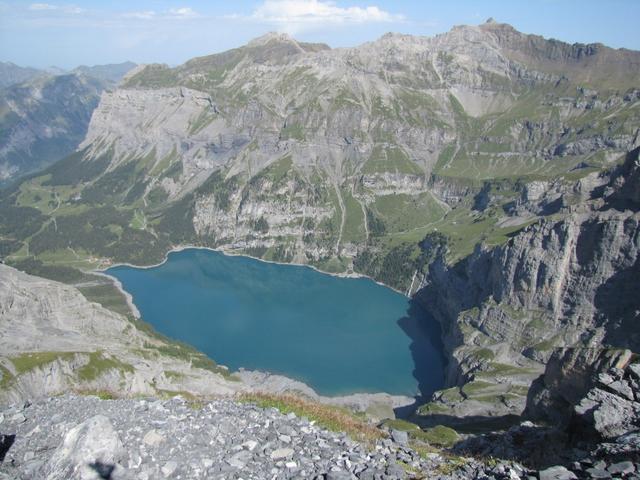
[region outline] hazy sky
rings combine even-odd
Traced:
[[[480,24],[490,17],[511,24],[519,30],[571,42],[601,42],[613,47],[624,47],[640,50],[638,23],[640,16],[640,0],[424,0],[420,1],[386,0],[233,0],[147,0],[77,1],[70,3],[54,0],[42,2],[0,0],[0,60],[37,67],[56,66],[70,68],[82,64],[88,65],[120,62],[130,60],[139,63],[159,62],[176,65],[196,56],[210,54],[245,44],[248,40],[269,31],[285,31],[302,40],[328,43],[331,47],[352,46],[374,39],[389,31],[431,36],[448,30],[455,24]]]

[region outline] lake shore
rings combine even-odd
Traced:
[[[389,289],[407,298],[411,298],[407,294],[366,275],[355,272],[330,272],[324,271],[312,265],[294,262],[280,262],[271,260],[267,260],[231,250],[221,247],[215,248],[192,245],[186,245],[173,247],[166,253],[163,260],[155,264],[147,265],[137,265],[125,262],[120,262],[114,263],[103,269],[97,269],[92,272],[98,273],[111,277],[105,273],[108,269],[121,266],[142,269],[149,269],[159,267],[166,263],[170,254],[173,253],[191,249],[195,249],[211,251],[221,253],[227,256],[236,257],[246,257],[257,261],[279,265],[309,268],[319,273],[340,278],[362,278],[367,279],[379,285]]]

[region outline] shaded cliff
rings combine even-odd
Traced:
[[[445,344],[452,357],[447,371],[450,386],[470,382],[478,387],[475,391],[467,385],[467,395],[461,390],[463,404],[483,396],[486,401],[486,413],[494,415],[498,412],[520,413],[524,407],[527,389],[507,389],[496,394],[496,385],[525,385],[539,375],[556,348],[609,347],[640,351],[640,298],[637,294],[640,289],[640,221],[638,197],[639,148],[629,153],[623,164],[588,182],[588,199],[543,218],[514,235],[503,245],[493,248],[479,245],[473,254],[452,265],[446,263],[443,255],[430,266],[425,285],[416,295],[442,323]],[[441,406],[454,403],[450,397],[435,398]],[[422,413],[436,413],[437,408],[427,405]],[[452,407],[464,416],[465,408],[460,404]],[[564,199],[575,191],[562,194]]]

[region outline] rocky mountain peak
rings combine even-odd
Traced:
[[[298,45],[298,42],[292,37],[288,34],[283,32],[276,32],[272,31],[260,36],[255,38],[248,42],[247,46],[262,46],[268,44],[272,42],[283,43],[287,43],[291,44]]]

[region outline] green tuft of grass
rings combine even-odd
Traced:
[[[18,375],[19,375],[34,369],[58,360],[71,360],[76,354],[72,352],[34,352],[32,353],[25,353],[10,359],[14,366]]]
[[[120,397],[114,392],[109,390],[103,389],[92,389],[84,390],[75,390],[74,392],[79,395],[89,396],[93,396],[97,397],[102,400],[114,400]]]
[[[440,464],[437,468],[437,472],[441,475],[447,476],[452,474],[467,465],[468,461],[462,457],[448,456],[446,462]]]
[[[432,446],[445,447],[449,447],[459,440],[459,434],[454,430],[448,427],[441,425],[423,430],[416,424],[400,419],[387,420],[382,424],[391,429],[404,431],[408,433],[410,440],[417,440]]]
[[[9,387],[13,381],[14,377],[8,369],[1,365],[0,366],[0,390],[3,390]]]
[[[458,433],[454,429],[441,425],[439,425],[428,429],[410,433],[411,436],[428,444],[446,448],[454,445],[459,439]]]
[[[214,361],[191,346],[182,342],[167,340],[166,344],[155,345],[150,343],[145,343],[144,348],[156,350],[159,354],[182,360],[189,363],[194,367],[213,372],[221,375],[228,380],[238,380],[227,369],[219,365]],[[156,337],[167,338],[156,334]]]
[[[416,424],[400,419],[388,419],[383,422],[383,425],[391,429],[409,432],[419,431],[420,429]]]
[[[117,370],[122,376],[126,373],[134,373],[134,367],[113,357],[106,357],[102,352],[98,351],[89,353],[89,362],[78,370],[78,378],[83,381],[92,381],[98,378],[109,370]]]

